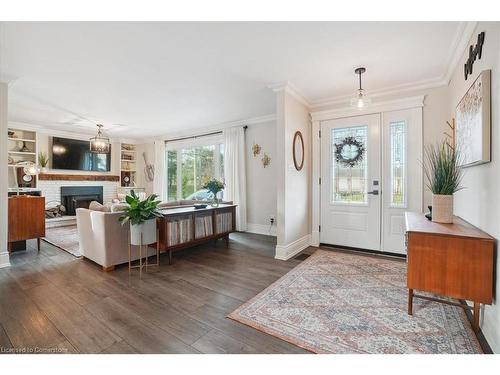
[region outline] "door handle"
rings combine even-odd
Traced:
[[[374,190],[370,192],[367,192],[367,194],[375,195],[379,195],[379,190]]]

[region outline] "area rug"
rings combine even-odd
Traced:
[[[46,228],[46,235],[43,240],[59,248],[68,252],[76,257],[81,257],[79,246],[78,234],[76,225],[69,225],[71,226],[66,226],[51,228]]]
[[[387,258],[321,250],[317,250],[314,254],[269,287],[227,316],[232,319],[316,353],[483,353],[463,308],[414,298],[414,316],[407,315],[406,265],[404,261]]]

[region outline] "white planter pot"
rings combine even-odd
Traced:
[[[144,223],[137,225],[130,225],[130,231],[131,245],[147,245],[156,242],[156,218],[145,221]],[[142,235],[142,243],[141,240],[141,233]]]
[[[444,195],[432,194],[432,221],[440,223],[453,223],[453,195]]]

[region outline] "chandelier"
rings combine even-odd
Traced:
[[[99,124],[97,124],[97,134],[94,138],[90,138],[90,150],[92,153],[101,154],[106,154],[110,152],[110,142],[109,138],[105,137],[102,132],[103,125]]]
[[[355,74],[359,74],[359,89],[358,89],[356,94],[351,100],[351,106],[361,110],[362,109],[371,103],[371,99],[367,97],[363,89],[362,88],[362,80],[361,75],[366,72],[366,68],[362,67],[358,67],[360,68],[355,69]]]

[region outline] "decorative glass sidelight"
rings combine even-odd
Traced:
[[[390,189],[391,207],[406,207],[406,128],[406,124],[403,120],[398,122],[394,122],[390,124],[390,171],[391,175],[390,182]]]
[[[332,164],[333,168],[332,175],[332,203],[355,204],[363,204],[367,203],[367,150],[368,126],[357,126],[355,127],[332,129]]]

